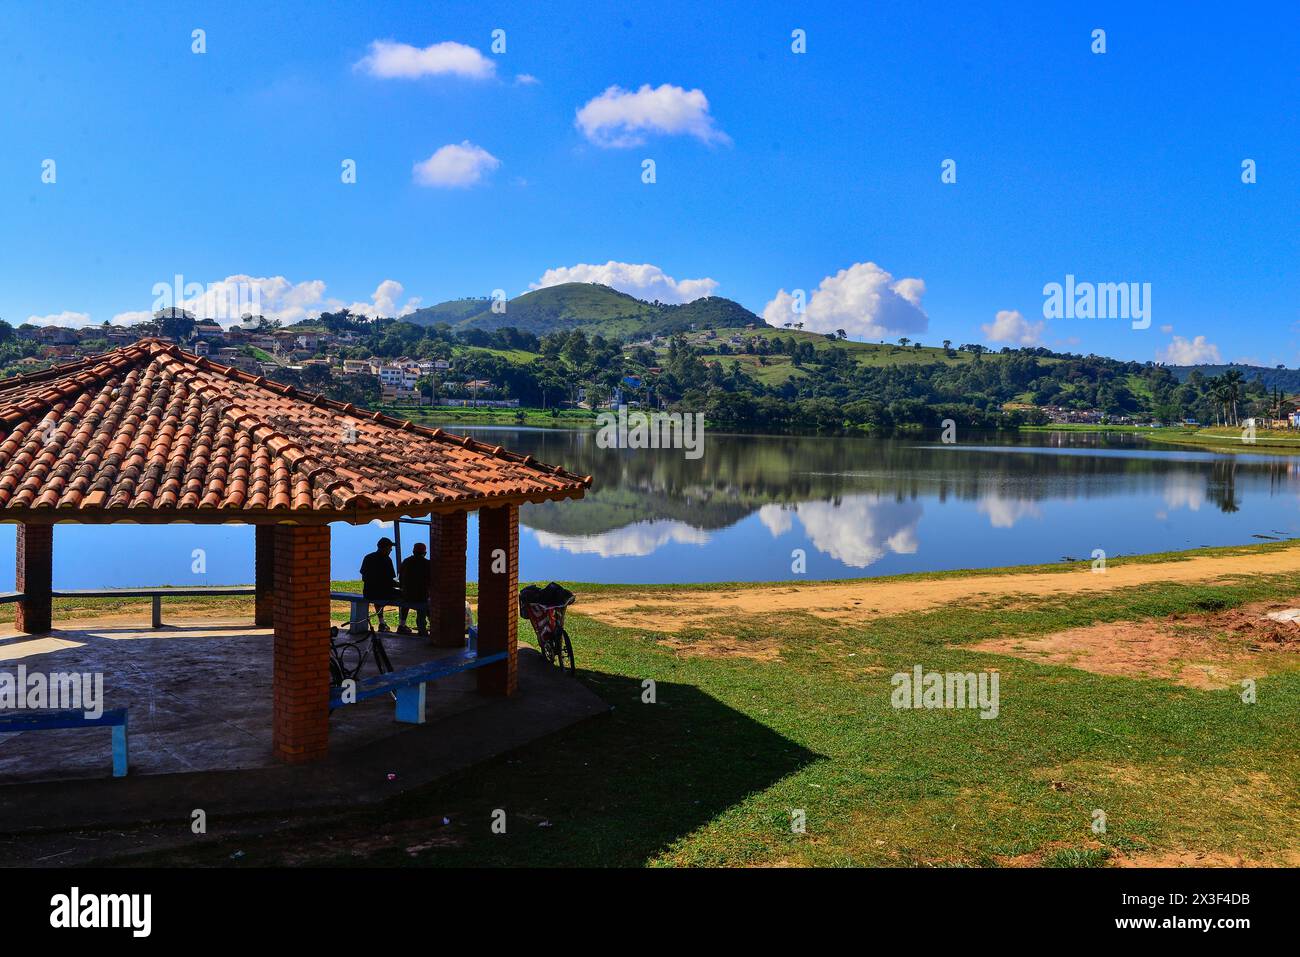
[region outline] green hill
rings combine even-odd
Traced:
[[[423,326],[432,326],[442,323],[453,325],[465,319],[479,314],[490,309],[491,301],[487,296],[450,300],[431,306],[422,308],[402,318],[406,321]]]
[[[540,335],[579,328],[614,340],[708,328],[742,328],[749,324],[764,326],[763,320],[739,304],[721,297],[702,298],[683,305],[650,303],[600,284],[586,283],[568,283],[531,291],[508,301],[504,312],[492,312],[490,299],[453,300],[422,309],[406,317],[407,321],[426,326],[446,322],[456,330],[479,329],[487,331],[510,327]]]
[[[1300,393],[1300,369],[1276,368],[1230,363],[1232,364],[1206,364],[1191,366],[1168,366],[1171,373],[1181,381],[1186,381],[1194,371],[1206,377],[1220,376],[1232,369],[1241,373],[1245,381],[1259,381],[1269,390],[1276,388],[1290,394]]]

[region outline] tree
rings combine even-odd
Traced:
[[[193,331],[196,321],[194,315],[186,310],[173,307],[156,311],[153,316],[153,320],[161,334],[178,342],[189,338]]]
[[[1157,421],[1164,425],[1170,425],[1176,423],[1181,418],[1179,408],[1177,404],[1171,401],[1166,401],[1157,403],[1153,410],[1152,414]]]
[[[590,357],[590,349],[586,335],[580,330],[575,330],[569,337],[563,352],[564,356],[576,367],[580,367],[586,364]]]
[[[1232,409],[1232,425],[1239,425],[1238,412],[1238,402],[1242,394],[1244,376],[1242,372],[1236,369],[1229,369],[1224,373],[1223,380]]]
[[[305,366],[302,372],[302,380],[305,385],[323,386],[331,381],[332,376],[328,366],[313,363]]]

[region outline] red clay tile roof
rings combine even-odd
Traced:
[[[367,520],[385,515],[411,515],[484,505],[581,497],[591,480],[501,448],[325,399],[195,356],[154,338],[42,372],[0,380],[0,518],[20,518],[33,513],[84,521],[117,517],[151,522],[176,517],[194,521],[283,520]]]

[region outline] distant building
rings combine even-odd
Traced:
[[[77,331],[69,328],[58,326],[43,326],[36,329],[32,337],[44,344],[54,346],[75,345],[78,341]]]
[[[416,384],[419,377],[417,368],[414,364],[386,363],[375,366],[372,362],[372,369],[379,379],[381,390],[381,396],[385,399],[414,397],[417,391]]]
[[[217,321],[209,318],[207,319],[200,319],[195,322],[194,329],[194,334],[198,339],[209,340],[220,340],[224,338],[224,331]]]
[[[467,399],[445,398],[438,400],[438,404],[447,407],[476,407],[499,408],[519,408],[519,399]]]
[[[226,360],[222,359],[225,363],[245,372],[257,375],[262,373],[261,364],[254,358],[250,356],[240,355],[235,355]]]

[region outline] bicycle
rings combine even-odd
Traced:
[[[537,636],[539,647],[546,661],[564,671],[566,657],[570,674],[576,673],[576,665],[571,640],[565,626],[565,614],[567,607],[577,601],[574,594],[556,583],[552,582],[543,588],[528,586],[520,591],[519,600],[521,616],[529,620]]]
[[[369,629],[369,620],[367,620],[367,630],[364,635],[356,640],[338,641],[340,633],[337,626],[330,626],[330,674],[332,687],[341,687],[346,680],[357,680],[365,664],[373,656],[377,674],[384,674],[395,670],[377,631]]]

